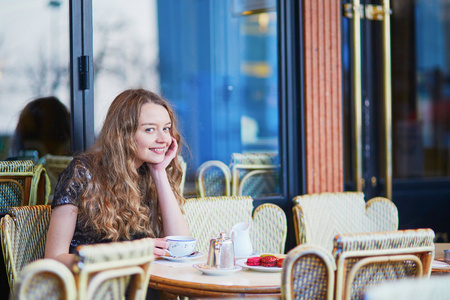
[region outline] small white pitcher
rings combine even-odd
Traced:
[[[247,222],[241,222],[234,225],[229,234],[233,241],[235,253],[235,257],[241,257],[250,256],[253,252],[253,248],[251,243],[250,234],[250,228],[251,224]]]

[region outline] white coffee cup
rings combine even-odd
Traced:
[[[167,238],[168,248],[166,251],[170,256],[175,257],[180,257],[187,256],[191,254],[195,251],[196,240],[194,237],[188,236],[168,236]]]

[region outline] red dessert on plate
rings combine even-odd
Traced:
[[[274,256],[265,256],[261,258],[261,266],[266,267],[275,267],[277,264],[277,258]]]
[[[251,257],[247,259],[247,265],[250,266],[259,266],[260,264],[261,258],[259,257]]]
[[[277,263],[277,267],[280,267],[281,269],[283,262],[284,258],[278,258]]]

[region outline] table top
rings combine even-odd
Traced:
[[[189,261],[179,262],[168,261],[163,259],[157,259],[153,264],[149,286],[152,288],[180,295],[192,297],[220,297],[229,296],[233,297],[252,296],[267,296],[277,298],[281,298],[281,272],[259,272],[250,270],[246,268],[228,275],[207,275],[196,269],[192,265],[206,262],[206,256]]]
[[[450,249],[450,243],[435,243],[435,254],[434,261],[432,265],[431,275],[446,275],[450,274],[450,265],[443,261],[444,255],[443,250]]]

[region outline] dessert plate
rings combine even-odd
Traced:
[[[178,262],[186,261],[198,258],[203,256],[204,255],[200,252],[197,251],[187,256],[176,257],[168,256],[162,256],[162,258],[168,260]]]
[[[246,263],[247,259],[241,259],[236,261],[236,264],[239,266],[247,268],[253,271],[264,272],[281,272],[283,268],[279,267],[272,267],[254,266],[248,266]]]
[[[214,267],[210,267],[209,265],[203,263],[201,264],[194,264],[193,267],[207,275],[218,275],[222,276],[227,275],[231,275],[231,274],[241,270],[243,268],[239,266],[238,266],[228,269],[219,269]]]

